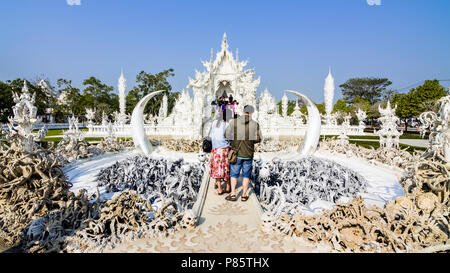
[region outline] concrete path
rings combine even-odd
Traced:
[[[241,184],[242,178],[238,182],[238,200],[234,202],[224,200],[227,194],[219,196],[214,186],[215,180],[209,179],[206,191],[207,191],[197,227],[191,230],[184,230],[171,234],[167,237],[146,238],[120,244],[114,248],[105,250],[106,253],[119,252],[144,253],[153,252],[188,252],[211,253],[255,253],[260,252],[264,253],[271,252],[283,253],[288,252],[296,253],[303,252],[328,252],[330,249],[310,246],[304,242],[301,238],[288,236],[271,232],[270,234],[261,231],[261,218],[262,210],[253,189],[249,189],[249,199],[244,203],[240,199],[242,192]]]
[[[228,194],[218,195],[214,179],[210,179],[207,191],[207,195],[198,223],[199,227],[203,228],[212,226],[224,221],[231,220],[244,224],[253,229],[259,230],[260,225],[259,225],[262,214],[262,210],[256,195],[251,187],[248,191],[249,199],[245,202],[241,202],[242,190],[242,177],[238,181],[236,192],[237,192],[237,200],[236,202],[224,200]],[[225,189],[225,183],[222,183],[223,189]]]

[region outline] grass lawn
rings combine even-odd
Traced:
[[[54,136],[63,135],[62,129],[51,129],[50,131],[49,129],[46,135],[47,136]],[[81,128],[80,131],[88,131],[88,129],[86,128]],[[33,132],[38,132],[38,130],[34,130]],[[66,129],[65,131],[67,131]]]
[[[349,140],[350,143],[370,149],[372,147],[375,149],[379,148],[380,146],[379,142],[371,141],[365,141],[353,140]],[[411,153],[413,153],[415,150],[420,151],[424,151],[427,149],[424,147],[420,147],[407,145],[403,144],[399,144],[400,148],[403,149],[407,148],[407,151]]]
[[[378,141],[379,137],[377,136],[364,135],[362,136],[348,135],[349,139],[377,139]],[[421,135],[413,134],[405,134],[400,136],[400,139],[423,139],[419,136]],[[338,137],[338,135],[326,135],[325,137],[326,139],[336,137]],[[428,139],[428,135],[423,138],[424,140]],[[323,138],[323,136],[320,137]]]
[[[64,138],[60,137],[54,137],[50,138],[45,138],[41,141],[46,142],[54,142],[58,143]],[[84,139],[88,142],[97,141],[102,141],[103,139],[103,137],[94,137],[90,138],[86,138]]]

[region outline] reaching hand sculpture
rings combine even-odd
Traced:
[[[133,140],[136,148],[140,149],[144,154],[149,154],[153,151],[151,146],[146,136],[145,132],[144,123],[144,119],[143,115],[144,109],[149,100],[155,96],[163,92],[165,90],[159,90],[161,91],[156,91],[149,94],[140,100],[134,109],[132,114],[131,121],[131,127]]]
[[[321,127],[321,119],[320,114],[315,104],[306,96],[296,91],[286,90],[286,91],[295,95],[299,97],[303,102],[306,106],[308,111],[308,117],[307,128],[304,140],[299,150],[301,156],[306,156],[314,153],[317,148],[319,142]]]

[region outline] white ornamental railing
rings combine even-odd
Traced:
[[[187,127],[175,126],[157,125],[159,126],[151,125],[144,125],[144,129],[147,136],[170,136],[176,138],[194,139],[196,135],[198,135],[199,130],[196,128],[191,126]],[[86,134],[87,137],[105,137],[110,135],[110,130],[108,126],[100,125],[87,125],[88,131]],[[132,137],[132,132],[131,127],[128,123],[124,125],[117,125],[112,127],[113,133],[116,137],[123,137],[127,138]]]
[[[197,139],[199,134],[199,129],[193,126],[188,126],[184,127],[180,126],[156,125],[150,125],[146,124],[144,127],[146,135],[151,136],[168,136],[176,138],[191,139]],[[306,125],[298,125],[293,127],[289,126],[265,127],[261,127],[261,132],[264,137],[301,136],[305,135],[307,127]],[[88,131],[85,136],[92,137],[104,137],[111,135],[107,125],[87,125]],[[113,132],[116,137],[124,137],[128,138],[132,136],[131,126],[128,124],[123,125],[115,125],[112,127]],[[339,126],[322,125],[321,130],[321,135],[340,135],[342,128]],[[362,128],[358,126],[349,126],[347,129],[347,135],[365,135]]]

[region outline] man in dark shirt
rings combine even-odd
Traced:
[[[225,137],[231,141],[231,149],[237,151],[237,162],[230,164],[231,190],[231,194],[225,198],[230,201],[236,201],[236,190],[237,180],[239,177],[242,168],[243,184],[242,182],[243,190],[241,200],[243,201],[247,201],[248,197],[247,193],[252,169],[254,150],[254,144],[261,142],[261,133],[259,124],[251,118],[254,111],[254,107],[247,104],[244,108],[244,115],[230,121],[230,123],[225,133]]]

